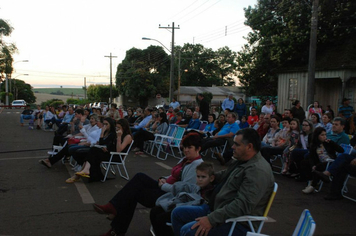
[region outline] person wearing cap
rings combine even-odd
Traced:
[[[235,103],[234,105],[233,95],[234,94],[230,93],[228,94],[228,98],[227,98],[223,101],[222,106],[221,105],[223,111],[227,109],[227,108],[231,110],[232,112],[234,109],[234,107]]]

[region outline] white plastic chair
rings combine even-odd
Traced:
[[[356,179],[356,177],[355,176],[351,176],[350,174],[348,175],[347,175],[346,179],[345,179],[343,187],[341,191],[341,193],[343,197],[352,201],[356,202],[356,199],[354,198],[352,198],[346,195],[347,192],[348,194],[348,191],[347,184],[350,179]]]
[[[106,170],[104,178],[102,181],[103,183],[106,180],[109,170],[115,175],[114,165],[116,165],[117,168],[121,177],[127,180],[129,180],[129,176],[127,171],[125,163],[126,161],[132,146],[134,142],[134,139],[125,153],[121,152],[110,152],[111,155],[109,161],[102,161],[101,166]],[[113,159],[116,155],[120,160],[118,161],[114,161]],[[125,173],[125,175],[123,175],[120,169],[120,165],[122,166],[123,170]]]
[[[278,189],[278,184],[276,183],[274,183],[274,188],[267,205],[264,212],[263,216],[249,216],[249,215],[237,217],[238,218],[231,218],[226,220],[225,222],[227,223],[232,222],[232,225],[229,233],[228,236],[231,236],[233,233],[236,223],[241,222],[248,222],[250,229],[253,233],[260,233],[264,224],[264,223],[268,218],[267,216],[272,204]],[[260,222],[260,223],[258,228],[256,232],[255,230],[252,223],[252,222]]]
[[[300,217],[296,227],[292,235],[293,236],[312,236],[314,233],[316,226],[316,224],[311,215],[311,214],[308,209],[305,209],[302,213]]]

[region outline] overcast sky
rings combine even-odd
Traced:
[[[168,26],[175,22],[175,26],[181,28],[175,30],[175,45],[184,45],[184,43],[199,43],[214,50],[226,46],[235,51],[239,50],[246,41],[242,38],[250,31],[249,27],[244,26],[244,8],[255,5],[257,0],[155,0],[132,0],[128,1],[112,0],[95,1],[91,0],[0,0],[0,18],[6,20],[15,29],[10,37],[2,37],[6,43],[14,42],[20,51],[14,57],[14,65],[15,71],[12,76],[25,81],[35,87],[76,87],[84,85],[84,77],[86,77],[87,85],[94,83],[108,84],[110,75],[110,60],[104,56],[114,55],[118,57],[113,59],[113,78],[115,74],[117,65],[125,58],[125,52],[133,47],[143,49],[151,45],[159,45],[158,42],[142,40],[142,36],[157,39],[169,48],[172,36],[171,32],[165,29],[159,29],[159,25]],[[20,62],[23,60],[29,60],[29,62]]]

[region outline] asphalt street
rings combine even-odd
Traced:
[[[84,181],[73,184],[68,184],[64,181],[74,173],[68,164],[57,163],[50,169],[39,164],[39,160],[48,156],[47,153],[51,148],[54,133],[41,130],[30,130],[27,125],[21,128],[19,120],[22,109],[8,110],[4,109],[0,114],[0,235],[59,235],[101,235],[110,229],[110,222],[102,215],[97,214],[93,209],[92,203],[105,204],[128,182],[124,179],[117,177],[104,183],[99,182],[91,183]],[[294,229],[303,209],[309,209],[316,223],[316,235],[356,235],[356,225],[355,221],[356,203],[346,199],[331,202],[323,199],[327,192],[329,187],[326,183],[320,193],[305,195],[300,191],[307,185],[279,175],[274,175],[279,187],[276,197],[269,214],[270,220],[264,225],[262,233],[269,235],[292,235]],[[145,173],[154,178],[170,174],[170,168],[177,164],[177,159],[170,157],[165,161],[146,155],[137,156],[131,153],[126,164],[130,177],[139,172]],[[133,220],[127,233],[130,236],[150,236],[149,209],[138,204]],[[356,198],[356,181],[352,180],[348,191]],[[208,155],[204,160],[213,162],[218,170],[224,168],[215,160]]]

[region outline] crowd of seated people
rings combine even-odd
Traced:
[[[199,167],[202,160],[200,154],[211,148],[227,144],[223,156],[215,155],[222,165],[228,162],[236,167],[236,160],[241,160],[241,147],[253,143],[249,158],[257,158],[263,167],[269,169],[265,165],[265,159],[269,164],[274,155],[281,155],[283,162],[282,174],[309,184],[301,191],[306,194],[313,193],[318,187],[319,181],[330,182],[330,176],[333,176],[330,194],[324,198],[328,200],[341,199],[341,184],[345,177],[345,173],[356,173],[356,155],[341,154],[345,151],[340,144],[349,144],[350,140],[344,129],[346,120],[340,117],[336,117],[331,121],[330,113],[322,113],[319,117],[318,112],[310,115],[310,119],[303,118],[301,123],[287,108],[283,115],[266,113],[258,114],[256,108],[252,107],[250,116],[242,115],[240,122],[239,116],[227,108],[217,118],[214,113],[208,114],[208,121],[203,131],[198,129],[201,123],[200,114],[198,110],[190,108],[183,109],[170,107],[168,111],[148,107],[144,109],[139,108],[117,109],[117,105],[113,105],[104,116],[101,109],[74,109],[70,107],[58,117],[53,108],[48,108],[47,112],[51,113],[62,121],[51,119],[58,126],[53,143],[67,144],[59,153],[39,162],[49,168],[62,158],[71,155],[78,162],[78,168],[73,176],[66,180],[66,184],[79,181],[83,178],[87,178],[90,182],[103,180],[103,176],[100,163],[110,157],[110,151],[125,152],[133,140],[136,146],[134,150],[136,155],[143,154],[144,141],[153,140],[156,134],[166,134],[169,124],[174,124],[192,131],[183,138],[182,145],[185,155],[172,170],[171,176],[167,178],[161,178],[157,181],[142,173],[137,174],[105,205],[94,204],[94,210],[101,214],[109,214],[112,220],[111,228],[106,235],[125,235],[132,219],[137,203],[152,209],[150,216],[156,235],[174,235],[170,227],[166,227],[165,222],[173,217],[173,229],[177,235],[182,228],[188,232],[194,229],[194,224],[199,229],[199,221],[208,213],[208,219],[214,222],[209,230],[220,230],[224,223],[213,217],[211,213],[218,210],[220,206],[215,206],[214,210],[208,207],[203,209],[204,214],[199,211],[199,217],[188,222],[181,222],[178,216],[193,209],[189,207],[179,208],[171,213],[174,207],[166,210],[163,205],[157,205],[156,200],[167,194],[171,197],[172,188],[176,189],[184,185],[195,185],[188,192],[199,193],[205,200],[204,188],[213,188],[213,184],[221,181],[215,181],[213,168]],[[256,184],[260,182],[264,205],[268,199],[273,181],[273,175],[268,174],[266,178],[259,177],[256,171],[253,178]],[[336,159],[326,170],[327,159]],[[198,182],[203,175],[206,179],[204,184]],[[268,187],[261,184],[262,180],[268,182]],[[222,200],[227,196],[219,196]],[[233,200],[237,196],[230,196]],[[188,191],[186,186],[183,191]]]

